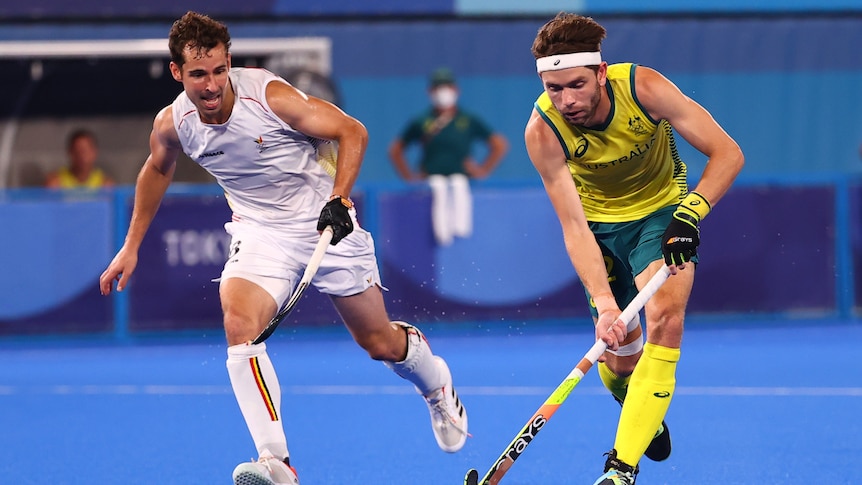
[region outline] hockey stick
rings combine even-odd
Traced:
[[[302,276],[301,280],[291,296],[274,317],[270,321],[260,334],[252,341],[252,344],[259,344],[263,342],[275,331],[278,326],[296,305],[311,282],[316,273],[330,243],[333,236],[333,231],[331,226],[327,226],[323,231]]]
[[[576,386],[607,348],[607,343],[598,339],[585,355],[553,392],[519,432],[514,439],[481,480],[476,469],[469,470],[464,481],[465,485],[496,485],[519,457]],[[625,308],[618,319],[628,324],[662,285],[670,274],[669,267],[665,266],[656,273]]]

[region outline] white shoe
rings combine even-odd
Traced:
[[[264,450],[257,462],[248,462],[238,465],[233,472],[233,480],[235,485],[298,485],[299,481],[297,477],[295,469],[265,450]]]
[[[442,388],[424,397],[429,409],[434,435],[439,446],[443,451],[451,453],[459,451],[464,445],[468,436],[468,420],[466,411],[453,387],[451,374],[447,364],[441,357],[435,356],[444,378],[444,384]]]

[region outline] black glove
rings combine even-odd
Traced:
[[[696,250],[700,242],[699,235],[699,223],[711,210],[711,205],[707,199],[697,192],[693,191],[688,193],[677,207],[662,239],[662,251],[666,265],[677,265],[689,262],[697,254]]]
[[[333,230],[333,236],[330,244],[334,245],[353,231],[354,226],[348,210],[354,206],[351,201],[340,196],[335,196],[323,207],[318,221],[317,228],[320,231],[324,230],[327,226],[331,226]]]
[[[691,217],[684,213],[681,214],[678,208],[662,237],[662,249],[664,260],[667,265],[677,265],[689,262],[693,256],[697,255],[696,250],[700,242],[699,235],[699,230],[695,218]]]

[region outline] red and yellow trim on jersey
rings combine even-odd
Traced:
[[[278,421],[279,419],[277,410],[265,381],[260,367],[258,357],[251,357],[249,360],[253,375],[259,391],[270,416],[271,421]]]

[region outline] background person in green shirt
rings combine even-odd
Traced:
[[[431,104],[428,110],[410,120],[399,137],[394,140],[389,149],[389,154],[395,168],[401,178],[407,182],[427,180],[432,192],[432,220],[436,240],[441,245],[452,244],[454,237],[468,237],[472,232],[472,201],[469,178],[481,179],[487,177],[497,166],[508,149],[508,142],[502,135],[491,130],[485,122],[476,116],[460,109],[458,103],[459,90],[452,72],[444,67],[432,72],[428,92]],[[420,143],[421,155],[416,171],[412,168],[405,155],[405,148],[413,143]],[[471,158],[475,142],[487,144],[486,158],[480,163]]]

